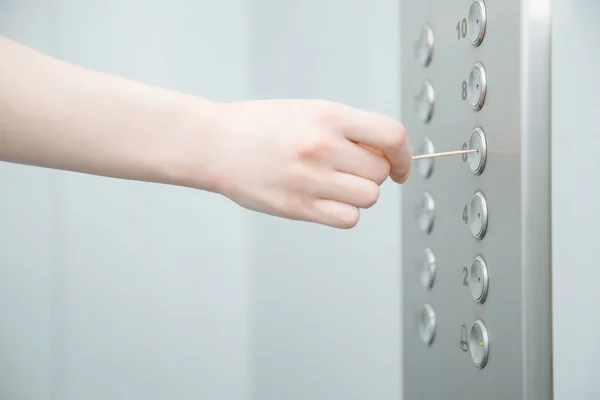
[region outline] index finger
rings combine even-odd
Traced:
[[[389,117],[371,112],[359,110],[350,110],[344,120],[342,129],[346,138],[352,141],[381,151],[391,164],[391,171],[390,175],[393,180],[398,183],[405,182],[409,175],[411,164],[411,159],[413,152],[408,136],[404,127],[401,123]]]

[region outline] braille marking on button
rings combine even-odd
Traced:
[[[477,150],[477,152],[467,154],[467,158],[468,164],[472,172],[476,175],[480,175],[483,171],[485,167],[487,159],[487,144],[486,137],[483,131],[480,127],[476,127],[473,131],[470,138],[467,149],[472,150]]]
[[[485,4],[483,0],[475,0],[471,5],[469,10],[468,21],[468,37],[472,44],[476,47],[480,45],[485,37],[485,33],[487,24],[487,12]]]

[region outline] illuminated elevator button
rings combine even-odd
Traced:
[[[434,90],[432,84],[426,81],[422,85],[419,93],[416,99],[416,106],[418,115],[421,120],[426,123],[430,121],[433,113],[435,98]]]
[[[434,158],[425,158],[417,161],[418,163],[418,167],[419,171],[424,178],[429,178],[432,172],[434,164]],[[422,145],[420,150],[420,154],[431,154],[435,152],[434,143],[428,138],[424,138],[424,141]]]
[[[470,268],[468,280],[470,290],[473,297],[475,301],[481,304],[485,302],[487,296],[488,288],[488,273],[487,266],[484,260],[481,256],[477,256],[472,263]]]
[[[477,150],[477,153],[469,153],[467,156],[467,160],[470,168],[473,173],[479,176],[483,171],[485,167],[487,155],[487,144],[485,135],[482,129],[477,126],[473,131],[470,138],[468,146],[468,150]]]
[[[478,63],[473,66],[469,75],[469,78],[467,86],[467,94],[469,103],[473,109],[479,111],[483,106],[485,101],[487,90],[487,78],[484,66],[480,63]]]
[[[428,248],[424,250],[423,262],[421,267],[420,280],[424,288],[428,290],[432,288],[435,278],[436,268],[435,261],[435,257],[432,251]]]
[[[479,46],[482,42],[484,38],[487,22],[487,13],[485,4],[483,0],[475,0],[471,5],[469,12],[468,19],[468,35],[469,39],[474,46]]]
[[[434,37],[432,29],[428,25],[424,25],[421,30],[419,38],[415,45],[414,52],[415,50],[415,56],[420,63],[424,67],[428,66],[431,61],[433,52],[434,42]]]
[[[470,355],[473,361],[478,368],[483,368],[487,364],[489,353],[489,337],[487,329],[483,321],[478,319],[472,326],[470,331],[469,342]]]
[[[472,196],[468,209],[468,223],[473,236],[478,239],[482,239],[485,235],[487,229],[488,217],[488,209],[486,200],[482,192],[478,191]]]
[[[432,197],[429,193],[424,193],[420,200],[418,207],[417,213],[417,217],[419,225],[422,231],[426,233],[430,233],[432,229],[435,217],[435,205],[434,201]]]
[[[419,335],[422,341],[429,346],[432,343],[435,336],[436,326],[436,318],[435,313],[433,309],[429,304],[425,304],[422,309],[418,317],[418,325]]]

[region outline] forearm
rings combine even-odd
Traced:
[[[352,227],[358,222],[359,208],[368,208],[378,200],[380,184],[390,176],[395,182],[404,183],[410,172],[412,151],[403,125],[388,117],[338,104],[319,100],[271,100],[217,104],[192,96],[156,88],[61,62],[0,37],[0,161],[4,161],[113,177],[186,186],[220,193],[246,208],[270,214],[345,228]]]
[[[0,36],[0,154],[0,161],[4,161],[113,177],[174,184],[188,184],[184,165],[178,165],[177,152],[191,134],[205,136],[206,148],[197,149],[199,158],[210,153],[209,144],[219,124],[214,103],[186,95],[153,87],[68,64],[38,53]],[[208,166],[195,170],[194,186],[212,191],[213,184]]]

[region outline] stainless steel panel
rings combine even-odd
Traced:
[[[550,15],[547,0],[402,0],[400,36],[402,49],[401,76],[403,121],[417,150],[427,137],[434,143],[436,152],[468,148],[472,132],[479,127],[485,134],[485,166],[480,174],[474,173],[467,157],[447,157],[437,159],[429,177],[414,172],[403,187],[402,278],[404,400],[480,399],[499,400],[550,400],[552,395],[551,350],[550,235]],[[487,285],[485,301],[479,303],[473,297],[469,283],[470,265],[478,255],[485,259]],[[483,218],[483,213],[469,207],[474,193],[484,194],[487,216],[484,232],[475,238],[470,218]],[[435,284],[427,289],[421,284],[424,249],[430,249],[435,256]],[[431,29],[425,42],[433,44],[428,63],[422,63],[422,33]],[[485,14],[484,33],[469,26],[470,22]],[[435,311],[435,326],[424,320],[423,310]],[[423,327],[433,327],[435,332],[423,340]],[[476,350],[471,344],[478,337],[484,338]],[[471,354],[482,362],[477,367]],[[476,9],[485,6],[485,13]]]

